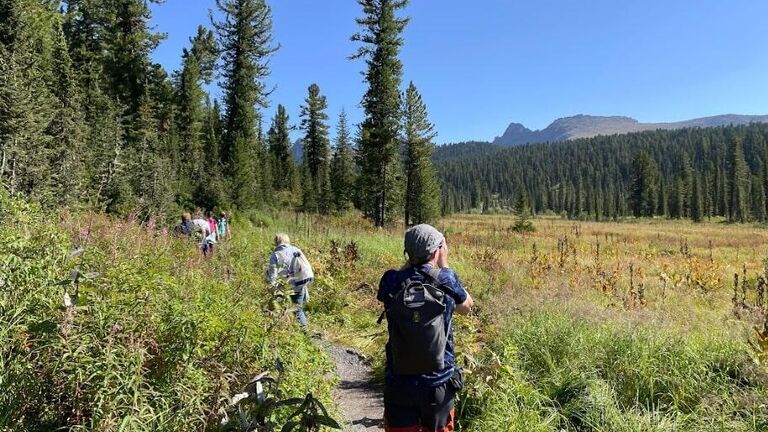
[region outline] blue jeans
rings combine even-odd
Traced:
[[[307,300],[307,286],[310,284],[307,284],[302,287],[300,292],[298,294],[294,294],[290,296],[292,302],[295,306],[295,310],[294,313],[299,322],[302,327],[306,327],[308,323],[307,318],[303,310],[305,304]],[[296,287],[294,292],[298,291],[300,287]]]

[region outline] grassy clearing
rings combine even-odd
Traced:
[[[469,431],[499,430],[684,431],[726,430],[739,431],[761,431],[768,427],[768,410],[765,405],[767,380],[765,372],[758,369],[745,354],[743,343],[717,337],[691,336],[614,322],[596,323],[570,317],[560,311],[539,311],[514,317],[507,323],[506,334],[493,344],[482,359],[484,365],[476,370],[483,380],[475,379],[463,408]]]
[[[216,430],[221,408],[256,373],[272,369],[278,357],[287,368],[281,387],[286,395],[300,396],[310,391],[328,403],[333,382],[326,378],[332,364],[295,326],[261,281],[274,232],[286,231],[314,264],[318,280],[311,286],[308,313],[313,329],[367,354],[380,372],[386,327],[374,325],[381,308],[374,295],[382,271],[402,265],[402,229],[375,230],[356,215],[336,218],[280,213],[252,213],[235,220],[235,237],[210,261],[202,260],[193,245],[171,238],[151,226],[90,215],[63,216],[56,222],[19,201],[2,198],[2,275],[4,286],[2,309],[2,351],[0,423],[11,430],[45,430],[62,426],[85,430]],[[768,379],[747,342],[766,316],[756,281],[763,275],[768,233],[757,227],[652,220],[629,223],[575,223],[558,219],[536,219],[537,232],[523,235],[510,232],[514,219],[498,216],[456,216],[438,224],[448,237],[451,263],[479,304],[473,317],[456,317],[456,332],[460,361],[468,370],[468,386],[459,403],[462,430],[577,431],[759,431],[768,429]],[[61,306],[65,285],[58,285],[74,268],[102,274],[82,283],[74,314]],[[72,247],[86,247],[83,255],[67,260]],[[740,282],[734,293],[734,273]]]
[[[535,220],[538,232],[524,236],[509,235],[506,228],[514,222],[503,217],[489,218],[465,216],[446,222],[456,234],[448,239],[459,261],[469,259],[477,264],[465,266],[467,281],[484,301],[483,327],[488,329],[475,359],[468,364],[474,373],[464,400],[464,424],[468,430],[593,430],[597,431],[706,430],[759,431],[768,427],[766,370],[755,365],[747,341],[754,333],[750,327],[763,321],[765,304],[759,300],[756,278],[764,273],[763,258],[766,254],[766,232],[753,227],[652,220],[622,224],[577,223],[552,219]],[[733,274],[746,275],[747,283],[738,286],[739,299],[734,303]]]
[[[768,385],[764,368],[754,363],[754,352],[746,342],[755,335],[752,327],[763,323],[765,300],[761,302],[756,279],[763,274],[768,234],[759,227],[655,220],[626,223],[577,223],[556,219],[535,219],[536,233],[521,235],[510,232],[514,219],[500,216],[458,216],[444,220],[439,226],[448,236],[452,265],[479,303],[475,316],[457,318],[457,334],[461,361],[469,372],[468,389],[460,403],[464,430],[593,430],[597,431],[708,430],[758,431],[766,429]],[[372,230],[355,218],[333,219],[273,215],[271,228],[296,233],[295,240],[320,264],[321,274],[310,309],[318,326],[335,338],[360,348],[380,364],[386,330],[373,324],[380,307],[372,298],[382,269],[401,266],[402,230]],[[359,252],[355,261],[332,259],[332,242],[343,245],[353,242]],[[733,273],[739,274],[740,285],[734,302]],[[273,230],[266,229],[256,242],[265,242]]]

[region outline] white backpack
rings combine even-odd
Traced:
[[[292,275],[294,281],[298,282],[313,278],[314,274],[313,270],[309,262],[303,253],[299,251],[295,251],[289,268]]]

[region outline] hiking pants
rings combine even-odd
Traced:
[[[305,304],[307,300],[307,288],[309,283],[302,286],[294,288],[294,293],[290,297],[292,302],[295,306],[294,314],[302,327],[306,327],[308,323],[307,317],[303,310]]]
[[[457,389],[450,381],[436,387],[415,387],[411,386],[386,384],[384,391],[384,411],[385,431],[390,432],[448,432],[454,430],[454,399]]]

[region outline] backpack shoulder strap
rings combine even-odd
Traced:
[[[402,282],[402,285],[399,290],[395,293],[389,295],[390,302],[399,296],[409,286],[408,281],[411,279],[409,278]],[[387,315],[387,311],[390,309],[386,306],[384,306],[384,309],[379,316],[379,319],[375,320],[377,325],[381,323]]]
[[[396,298],[407,289],[410,284],[411,279],[407,278],[406,280],[402,282],[399,290],[393,294],[389,295],[390,300],[394,300]],[[381,323],[386,316],[386,314],[389,309],[390,308],[385,306],[384,309],[377,320],[377,325],[381,324]]]
[[[427,272],[426,272],[416,267],[417,272],[426,278],[434,281],[434,287],[442,291],[446,291],[441,288],[443,284],[439,280],[439,274],[442,268],[438,267],[433,267]]]

